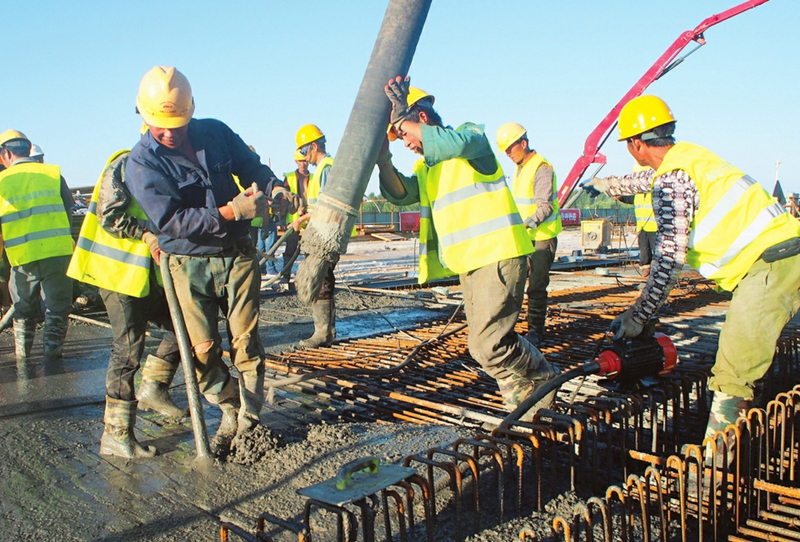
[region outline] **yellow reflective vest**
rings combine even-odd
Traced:
[[[295,194],[300,195],[298,184],[297,171],[295,171],[284,174],[289,186],[289,190]],[[289,224],[300,216],[299,211],[294,213],[287,216],[286,223]],[[307,182],[309,187],[311,184],[311,176],[309,173],[309,177]],[[308,186],[306,190],[308,192]]]
[[[658,231],[652,204],[652,191],[645,194],[639,193],[634,196],[634,210],[637,227],[637,231],[654,232]]]
[[[325,168],[331,168],[334,162],[333,158],[328,154],[317,164],[315,172],[310,175],[306,194],[309,212],[318,202],[319,195],[322,191],[323,188],[320,184],[321,175]]]
[[[108,290],[135,297],[146,297],[150,290],[150,280],[151,254],[148,245],[140,240],[129,238],[119,238],[105,231],[100,224],[96,212],[99,193],[103,178],[103,173],[94,189],[80,232],[76,248],[68,268],[67,275],[77,280]],[[132,200],[125,212],[139,219],[146,220],[146,216],[136,201]],[[116,153],[109,159],[103,171],[120,156],[125,161],[130,151],[124,150]]]
[[[74,243],[71,234],[71,224],[61,196],[61,179],[60,168],[55,165],[32,162],[19,162],[0,172],[0,220],[4,246],[11,266],[18,266],[52,257],[72,255]]]
[[[671,171],[679,169],[685,171],[698,187],[699,204],[691,224],[687,262],[705,277],[715,281],[720,289],[732,291],[766,249],[789,239],[800,236],[800,221],[793,217],[756,181],[709,151],[691,143],[679,142],[667,152],[653,179]]]
[[[535,202],[534,187],[534,178],[540,166],[545,165],[552,167],[540,154],[536,153],[523,165],[517,168],[512,185],[512,191],[516,205],[523,220],[534,215],[538,207]],[[527,230],[531,240],[542,241],[556,237],[563,230],[557,195],[557,182],[555,172],[553,168],[553,187],[551,201],[553,212],[534,229]]]
[[[456,274],[466,273],[496,262],[532,253],[533,246],[505,180],[502,169],[495,159],[497,169],[492,175],[484,175],[476,171],[466,159],[454,158],[429,167],[420,159],[414,169],[420,191],[420,236],[419,283]]]

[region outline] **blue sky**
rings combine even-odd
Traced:
[[[154,65],[175,65],[191,80],[197,107],[194,116],[220,118],[244,138],[278,174],[293,169],[294,134],[301,125],[314,122],[324,131],[335,155],[388,2],[380,0],[226,1],[187,0],[120,2],[35,0],[4,5],[2,30],[6,67],[0,91],[0,129],[19,128],[44,149],[47,162],[59,164],[70,187],[93,186],[109,154],[136,143],[141,120],[133,111],[140,77]],[[493,144],[497,127],[510,120],[526,126],[534,147],[553,163],[562,180],[581,153],[586,137],[621,97],[682,32],[693,28],[706,18],[736,5],[739,0],[606,0],[514,1],[434,0],[410,72],[412,83],[435,95],[437,108],[447,124],[483,123]],[[707,43],[682,65],[647,90],[666,99],[678,121],[676,137],[705,146],[751,175],[772,191],[778,159],[783,190],[800,192],[800,76],[800,1],[772,0],[708,30]],[[632,162],[623,145],[611,138],[602,149],[610,161],[600,175],[630,172]],[[397,143],[391,146],[399,170],[409,172],[416,157]],[[508,174],[514,167],[504,155],[499,160]],[[374,175],[367,192],[378,190]]]

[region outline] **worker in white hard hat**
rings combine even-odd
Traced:
[[[509,122],[501,126],[497,131],[497,143],[500,151],[506,154],[517,166],[511,184],[512,193],[521,217],[534,244],[535,252],[528,256],[529,270],[529,278],[527,291],[528,307],[526,318],[528,325],[527,339],[538,347],[544,335],[545,324],[547,313],[547,288],[549,284],[549,274],[557,248],[557,235],[563,230],[557,197],[557,182],[554,169],[549,162],[532,148],[527,130],[517,123]]]
[[[532,241],[521,218],[500,166],[481,125],[466,123],[455,129],[445,126],[433,107],[434,97],[418,88],[411,87],[409,77],[395,77],[384,87],[392,107],[387,139],[402,139],[406,147],[421,156],[415,165],[413,175],[407,178],[393,167],[387,141],[377,159],[382,195],[396,205],[420,204],[420,236],[419,283],[458,274],[463,290],[464,307],[469,328],[468,344],[470,353],[490,377],[496,379],[507,410],[512,411],[545,382],[555,377],[557,372],[536,347],[515,332],[515,327],[523,301],[527,268],[527,255],[533,252]],[[529,420],[539,408],[551,406],[555,394],[554,390],[530,410],[523,420]]]
[[[71,234],[70,214],[74,201],[57,165],[38,163],[30,158],[31,142],[24,134],[16,130],[7,130],[0,135],[0,162],[7,168],[0,173],[0,215],[2,227],[0,247],[4,247],[11,267],[9,289],[14,309],[15,354],[18,362],[24,362],[30,355],[43,301],[45,309],[45,317],[42,343],[46,361],[61,360],[72,302],[72,280],[65,275],[74,244]]]
[[[637,336],[666,301],[679,276],[683,265],[687,264],[715,283],[719,289],[734,292],[720,335],[718,351],[708,387],[715,392],[705,437],[715,438],[716,431],[723,431],[751,406],[755,396],[756,383],[770,371],[777,341],[785,325],[800,309],[800,221],[791,215],[754,179],[708,150],[692,143],[676,142],[673,136],[676,120],[666,103],[658,97],[645,95],[633,99],[621,109],[618,123],[619,137],[638,164],[649,169],[619,177],[595,178],[583,185],[590,192],[602,192],[611,196],[651,191],[657,227],[655,253],[648,280],[635,304],[611,324],[618,338]]]
[[[163,258],[167,258],[195,358],[200,391],[208,401],[222,409],[222,419],[212,442],[216,454],[223,456],[229,453],[233,437],[251,433],[259,423],[264,396],[263,350],[258,331],[260,280],[257,255],[249,233],[251,219],[260,216],[267,219],[269,200],[284,201],[288,212],[296,208],[296,199],[240,137],[222,122],[212,119],[194,120],[195,104],[188,79],[174,67],[157,66],[144,74],[135,104],[149,130],[131,151],[126,167],[126,184],[150,220],[148,228],[156,234]],[[218,316],[219,311],[226,315],[230,344],[230,359],[240,374],[242,403],[222,355],[222,338],[219,331]],[[232,176],[237,176],[246,190],[240,191]]]
[[[44,163],[44,154],[41,148],[35,144],[31,144],[31,151],[29,157],[35,161],[40,163]]]

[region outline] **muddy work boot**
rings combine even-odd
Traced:
[[[314,333],[310,338],[299,341],[299,346],[303,348],[315,348],[323,346],[330,346],[336,335],[335,324],[335,307],[333,299],[316,300],[312,306],[312,314],[315,329]]]
[[[137,394],[140,410],[151,410],[168,417],[183,418],[189,416],[188,409],[179,408],[173,401],[168,392],[171,383],[177,370],[177,363],[172,363],[152,355],[148,355],[142,370],[142,381]]]
[[[15,343],[15,352],[17,361],[23,361],[27,360],[31,352],[35,334],[36,326],[36,321],[32,319],[14,319],[13,324]]]
[[[137,401],[126,401],[112,398],[107,396],[104,420],[105,425],[100,444],[100,455],[109,455],[131,459],[136,458],[146,458],[155,456],[158,452],[154,446],[144,446],[136,440],[133,430],[136,419]]]
[[[544,384],[558,375],[558,370],[548,362],[538,350],[525,340],[521,340],[520,344],[523,350],[521,359],[517,360],[516,367],[527,367],[524,374],[511,373],[507,376],[497,379],[501,395],[504,399],[504,404],[508,411],[512,412],[526,399]],[[531,421],[538,410],[551,407],[554,401],[557,389],[554,389],[541,398],[527,413],[520,417],[520,421]]]
[[[242,373],[242,378],[240,382],[240,391],[241,407],[238,413],[237,429],[236,436],[240,436],[252,432],[256,426],[260,424],[260,414],[264,400],[264,375],[263,370],[259,371],[248,371]]]
[[[222,412],[222,416],[219,427],[212,440],[211,447],[214,454],[218,456],[224,456],[230,453],[231,442],[237,433],[238,427],[238,418],[239,406],[234,397],[218,405]]]
[[[57,316],[49,314],[45,316],[43,335],[42,339],[45,359],[49,361],[54,361],[62,359],[62,353],[65,339],[69,325],[68,316]]]

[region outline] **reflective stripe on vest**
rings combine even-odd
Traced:
[[[652,205],[652,191],[645,194],[639,193],[634,196],[634,210],[637,227],[637,231],[653,232],[657,232],[657,225]]]
[[[704,148],[680,141],[667,152],[653,179],[676,169],[684,170],[697,185],[699,204],[691,225],[687,263],[707,278],[714,280],[719,288],[732,291],[754,263],[767,248],[800,235],[800,221],[793,217],[770,196],[768,192],[750,177]]]
[[[553,188],[550,202],[553,208],[553,212],[534,229],[527,229],[528,234],[532,240],[542,241],[556,237],[563,230],[557,195],[557,181],[554,169],[540,154],[536,153],[522,167],[517,167],[512,185],[512,192],[521,217],[523,221],[534,215],[538,207],[535,202],[534,181],[536,173],[541,165],[549,165],[553,171]]]
[[[109,159],[93,192],[88,210],[81,229],[76,248],[69,265],[67,275],[79,281],[105,289],[134,297],[146,297],[150,290],[150,278],[151,258],[149,246],[140,240],[116,237],[105,231],[100,224],[96,212],[100,189],[107,169],[117,159],[126,160],[129,151],[118,151]],[[141,220],[146,220],[146,216],[134,199],[124,212]]]
[[[532,253],[533,247],[504,178],[502,170],[495,158],[496,170],[491,176],[478,173],[465,159],[454,158],[428,168],[422,159],[414,166],[420,193],[420,251],[419,282],[468,272],[492,263]]]
[[[54,165],[35,162],[19,162],[0,173],[0,220],[4,244],[9,261],[12,266],[18,266],[52,257],[72,255],[74,245],[71,235],[70,221],[61,196],[61,179],[60,168]]]
[[[315,172],[309,176],[307,191],[307,199],[309,211],[317,204],[319,195],[323,188],[319,182],[322,172],[327,168],[332,167],[334,160],[330,155],[326,155],[317,166]]]

